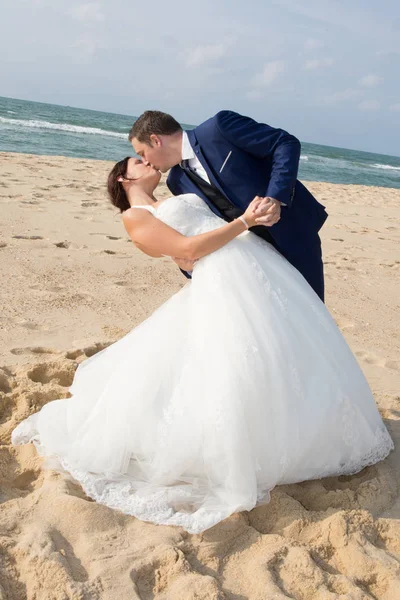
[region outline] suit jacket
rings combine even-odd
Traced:
[[[311,269],[321,269],[321,256],[318,232],[328,216],[324,206],[320,204],[302,183],[297,180],[297,176],[300,153],[300,143],[298,139],[284,130],[275,128],[228,110],[224,109],[192,130],[187,131],[189,140],[196,155],[208,174],[211,183],[219,189],[234,205],[244,210],[255,196],[270,196],[286,204],[281,209],[281,219],[269,229],[279,249],[310,281],[314,275],[306,276]],[[205,200],[213,212],[223,217],[218,210],[182,169],[178,164],[171,169],[167,181],[170,191],[175,195],[186,193],[195,193]],[[312,260],[320,262],[313,267]]]

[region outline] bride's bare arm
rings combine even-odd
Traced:
[[[127,232],[136,246],[150,256],[159,257],[163,255],[179,257],[184,259],[193,261],[209,254],[220,248],[247,229],[241,219],[237,219],[209,232],[193,236],[184,236],[155,217],[149,212],[141,209],[131,208],[123,214],[123,222]],[[256,224],[253,214],[253,203],[251,203],[243,216],[250,227]]]

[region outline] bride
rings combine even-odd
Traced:
[[[327,309],[299,272],[270,245],[247,229],[255,224],[256,198],[242,216],[229,223],[216,216],[198,196],[190,193],[157,201],[153,194],[162,175],[152,167],[132,158],[117,163],[109,175],[108,187],[113,204],[121,210],[125,228],[136,246],[153,257],[166,255],[194,261],[192,279],[148,318],[121,339],[78,365],[68,399],[56,399],[20,423],[11,434],[14,445],[33,442],[41,455],[57,457],[60,468],[69,471],[93,500],[148,522],[181,526],[190,533],[200,533],[236,512],[268,503],[273,486],[337,475],[352,474],[387,457],[394,444],[383,423],[366,380],[356,360]]]

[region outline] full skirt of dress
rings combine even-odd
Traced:
[[[191,533],[200,533],[232,514],[269,501],[269,492],[277,485],[336,475],[352,474],[386,457],[394,445],[383,423],[365,377],[328,310],[299,273],[270,245],[249,232],[196,263],[191,281],[126,336],[78,365],[70,391],[71,398],[54,400],[19,424],[12,433],[13,444],[34,443],[41,455],[54,457],[81,484],[87,495],[98,502],[153,523],[181,526]]]

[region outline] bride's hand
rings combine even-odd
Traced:
[[[242,215],[249,227],[253,227],[257,224],[256,220],[261,216],[256,212],[263,199],[262,197],[256,196],[250,203],[245,211]]]

